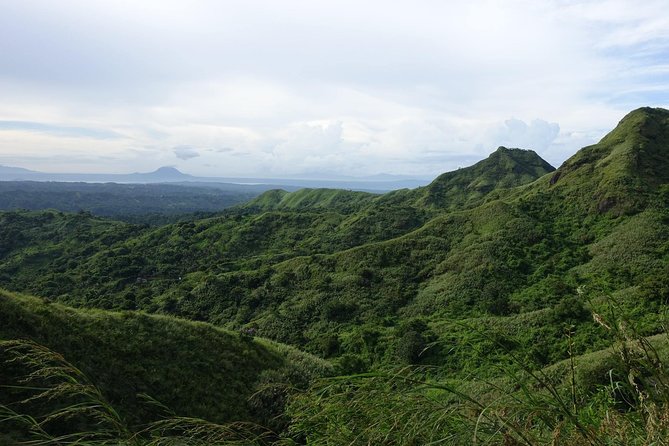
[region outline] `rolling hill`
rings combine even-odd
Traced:
[[[448,358],[447,352],[436,348],[418,358],[414,353],[432,341],[450,339],[438,329],[447,321],[501,319],[510,322],[555,310],[584,286],[592,296],[618,293],[623,300],[636,301],[647,331],[653,331],[653,318],[644,310],[652,279],[667,270],[667,142],[669,127],[667,110],[644,108],[632,112],[598,144],[583,149],[555,170],[532,151],[501,148],[476,165],[441,175],[428,186],[380,195],[334,190],[271,191],[221,216],[149,229],[82,216],[51,213],[6,213],[1,216],[5,243],[0,264],[0,283],[9,289],[30,292],[73,305],[118,309],[139,309],[207,321],[232,329],[253,325],[264,336],[294,345],[316,354],[356,362],[360,368],[402,360],[438,363]],[[517,348],[539,367],[564,357],[559,330],[542,339],[542,331],[529,330]],[[598,347],[603,341],[590,336],[591,321],[582,317],[575,322],[584,329],[579,354]]]
[[[583,148],[555,170],[532,151],[500,148],[478,164],[441,175],[427,186],[379,195],[334,189],[272,190],[216,216],[153,227],[55,211],[0,212],[0,285],[13,291],[0,293],[0,339],[28,338],[54,349],[82,368],[134,424],[152,418],[136,395],[146,393],[180,412],[217,421],[256,421],[272,425],[281,414],[279,426],[294,441],[321,444],[362,443],[415,444],[436,440],[470,445],[472,429],[494,444],[533,444],[558,439],[563,444],[643,444],[662,438],[669,393],[662,361],[666,360],[663,311],[669,298],[669,110],[644,108],[631,112],[597,144]],[[266,397],[258,408],[249,397],[260,383],[284,381],[311,389],[293,394],[284,415],[285,394]],[[240,328],[293,347],[238,336]],[[324,382],[313,379],[333,372],[355,375]],[[28,292],[44,298],[21,297],[13,292]]]
[[[0,291],[0,341],[20,339],[35,342],[63,355],[65,359],[80,369],[103,394],[128,425],[139,427],[164,415],[165,411],[141,397],[147,395],[181,416],[202,418],[219,423],[238,421],[262,423],[267,426],[277,425],[275,418],[283,414],[283,394],[272,388],[272,398],[259,395],[264,405],[260,408],[251,397],[273,383],[283,386],[288,384],[305,387],[312,379],[333,373],[331,366],[325,362],[292,348],[257,338],[253,339],[203,323],[185,321],[173,317],[152,315],[136,312],[113,312],[97,310],[77,310],[37,298]],[[3,362],[0,372],[1,383],[20,386],[20,374],[12,375],[14,369]],[[11,403],[13,394],[3,391],[0,403]],[[0,350],[0,359],[5,360],[9,358],[5,345]],[[28,410],[38,411],[39,407],[28,406]]]

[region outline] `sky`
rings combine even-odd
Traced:
[[[302,177],[370,176],[384,173],[426,178],[475,163],[502,145],[531,149],[555,166],[610,131],[627,112],[642,106],[669,107],[669,14],[665,0],[544,0],[540,1],[364,0],[311,1],[151,0],[0,0],[0,165],[23,167],[47,172],[128,173],[172,166],[195,176]]]

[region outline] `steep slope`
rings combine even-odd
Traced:
[[[95,310],[77,310],[32,297],[17,295],[0,290],[0,340],[29,339],[64,355],[66,359],[82,370],[121,413],[133,423],[144,423],[157,417],[156,408],[142,399],[141,393],[151,396],[181,416],[200,417],[217,422],[240,420],[270,423],[255,412],[249,398],[259,387],[273,380],[290,381],[297,385],[304,385],[311,379],[331,372],[328,364],[291,348],[263,340],[243,339],[237,334],[207,325],[164,316],[152,316],[135,312],[118,313]],[[263,407],[263,417],[281,414],[282,407]],[[10,370],[1,365],[0,377]]]
[[[549,183],[563,199],[579,205],[593,212],[609,212],[613,215],[618,215],[636,212],[644,208],[660,186],[669,183],[669,110],[645,107],[631,112],[623,118],[615,129],[608,134],[597,144],[584,148],[565,162],[550,179]]]

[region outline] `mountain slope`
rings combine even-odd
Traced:
[[[340,211],[344,213],[349,213],[360,208],[366,204],[370,203],[377,195],[369,193],[336,189],[312,189],[306,188],[293,192],[289,193],[282,190],[277,190],[269,191],[241,206],[241,208],[256,211],[285,210],[326,209],[332,211]]]
[[[564,199],[578,203],[593,212],[610,212],[614,215],[637,212],[648,204],[648,200],[657,191],[659,186],[669,182],[669,110],[645,107],[631,112],[623,118],[615,129],[608,134],[597,144],[584,148],[565,162],[550,179],[550,183]]]
[[[32,297],[17,295],[0,290],[0,340],[29,339],[62,354],[85,373],[130,423],[144,423],[157,417],[156,408],[144,402],[140,395],[147,394],[182,416],[200,417],[217,422],[240,420],[270,423],[269,419],[261,419],[248,399],[261,385],[270,383],[270,378],[291,381],[296,385],[304,385],[311,379],[331,372],[328,364],[290,348],[259,339],[243,339],[237,334],[207,325],[164,316],[155,316],[132,312],[115,313],[96,310],[77,310]],[[282,407],[266,407],[262,416],[275,416],[281,413]],[[0,369],[0,377],[10,371],[3,365]]]
[[[49,224],[30,223],[47,217],[8,213],[2,230],[23,241],[7,249],[0,265],[0,281],[15,289],[43,290],[46,296],[76,305],[150,310],[206,321],[233,328],[254,324],[262,335],[295,345],[322,356],[338,358],[352,370],[396,361],[438,363],[454,361],[448,348],[433,348],[426,354],[419,353],[434,341],[450,339],[437,328],[446,320],[479,320],[490,316],[511,320],[540,311],[551,312],[566,305],[577,309],[574,324],[581,331],[577,354],[592,350],[601,339],[590,335],[589,323],[572,299],[583,285],[595,295],[620,293],[643,317],[663,285],[647,285],[666,271],[669,259],[666,177],[669,160],[663,156],[669,127],[664,110],[642,109],[633,112],[599,144],[584,148],[555,172],[533,152],[502,148],[477,165],[441,176],[428,187],[376,196],[340,191],[316,190],[293,194],[278,192],[266,193],[255,209],[243,209],[219,217],[146,230],[124,225],[92,238],[97,247],[87,252],[74,234],[90,232],[94,222],[79,221],[62,230],[70,216],[52,216]],[[561,324],[571,316],[565,310],[546,322],[550,331],[513,347],[538,366],[564,358]],[[485,354],[470,366],[485,369],[495,355]],[[658,326],[651,317],[647,322],[649,334]],[[452,372],[468,374],[468,365]],[[118,230],[125,235],[108,236]],[[41,254],[46,246],[51,256]]]
[[[400,236],[418,228],[440,211],[424,205],[439,187],[453,202],[439,205],[454,208],[481,200],[484,195],[479,186],[497,177],[506,185],[523,183],[534,177],[526,172],[543,173],[543,169],[532,165],[548,166],[531,151],[500,149],[487,159],[471,167],[443,175],[429,187],[379,196],[360,192],[320,189],[307,189],[291,193],[276,191],[267,192],[243,207],[238,214],[168,226],[140,235],[137,227],[124,227],[123,231],[133,231],[139,235],[124,239],[124,235],[116,236],[121,227],[110,225],[107,248],[85,249],[89,254],[80,254],[79,239],[67,240],[73,225],[82,224],[77,232],[86,233],[89,226],[101,224],[92,218],[90,223],[80,216],[78,221],[65,224],[49,212],[33,219],[30,214],[6,214],[4,226],[9,248],[22,239],[43,240],[42,251],[47,251],[52,262],[66,266],[67,273],[54,276],[45,255],[24,251],[19,245],[0,265],[0,275],[5,274],[4,285],[15,289],[19,283],[28,283],[30,288],[17,288],[50,296],[68,293],[78,297],[65,301],[82,304],[79,291],[72,292],[74,283],[83,281],[85,288],[108,294],[110,284],[113,289],[125,288],[147,278],[159,287],[132,292],[137,297],[127,304],[128,298],[115,299],[114,308],[147,308],[147,301],[175,284],[175,279],[194,271],[223,272],[273,264],[295,256],[332,253],[373,242]],[[90,296],[84,299],[89,306],[101,298]],[[485,189],[491,191],[502,191],[502,186]],[[155,260],[147,263],[146,256]]]
[[[380,195],[333,189],[304,189],[290,193],[282,191],[269,191],[241,207],[258,211],[281,210],[299,210],[327,208],[328,210],[349,213],[366,208],[378,208],[386,206],[401,206],[442,211],[470,207],[480,203],[485,196],[491,193],[529,183],[556,169],[538,156],[535,151],[500,147],[487,158],[473,165],[440,175],[428,185],[411,190],[400,190]]]

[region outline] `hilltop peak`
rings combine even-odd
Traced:
[[[588,195],[595,199],[591,202],[599,212],[613,211],[614,215],[632,212],[643,207],[647,198],[658,186],[669,182],[669,110],[659,108],[643,107],[628,113],[611,132],[606,135],[599,143],[583,148],[563,164],[551,180],[551,185],[558,184],[569,189],[588,191]]]
[[[510,188],[531,182],[542,176],[556,169],[544,160],[534,151],[501,146],[485,159],[469,167],[445,173],[436,178],[432,183],[423,189],[424,195],[422,200],[425,205],[448,208],[468,203],[473,203],[494,190]]]
[[[661,135],[669,132],[669,110],[661,108],[643,107],[632,111],[623,117],[616,127],[601,140],[600,144],[615,144],[630,138],[637,140],[640,138],[656,138]]]
[[[666,153],[669,149],[669,110],[661,108],[642,107],[625,115],[614,129],[601,139],[599,143],[582,149],[569,159],[560,167],[560,171],[569,171],[588,163],[602,167],[614,165],[629,172],[647,169],[654,171],[661,164],[667,164]],[[645,175],[652,172],[638,172]]]
[[[551,165],[544,160],[534,151],[529,149],[513,148],[508,148],[504,146],[499,146],[496,151],[490,154],[487,160],[483,160],[483,162],[489,160],[494,160],[502,156],[506,156],[520,163],[524,163],[528,162],[534,164],[542,165],[550,171],[555,170]]]
[[[545,161],[533,150],[517,148],[508,148],[504,146],[500,146],[496,151],[492,153],[485,159],[471,167],[479,166],[479,168],[490,169],[497,167],[519,173],[525,170],[535,171],[539,169],[543,175],[556,169]],[[500,165],[503,160],[507,160]]]
[[[171,166],[163,166],[150,173],[150,174],[163,175],[184,176],[187,176],[184,174],[176,168]]]
[[[634,116],[648,116],[665,117],[669,117],[669,110],[659,107],[654,107],[644,106],[646,107],[641,107],[631,111],[621,120],[621,122]]]
[[[134,173],[126,176],[127,180],[134,182],[168,182],[187,181],[195,178],[190,175],[183,173],[174,167],[170,166],[163,166],[151,172],[143,173]]]
[[[520,149],[508,148],[504,146],[499,146],[495,151],[490,154],[488,158],[489,158],[502,155],[509,155],[513,153],[513,151],[518,150],[522,150]]]

